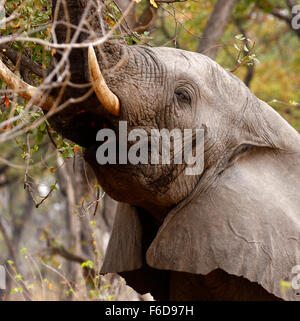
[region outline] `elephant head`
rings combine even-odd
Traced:
[[[102,272],[121,272],[138,270],[147,265],[154,269],[185,272],[205,275],[216,269],[221,269],[232,275],[241,276],[260,285],[270,293],[284,299],[297,300],[296,290],[291,289],[282,292],[281,281],[291,281],[295,272],[293,268],[300,263],[300,159],[300,138],[298,133],[268,105],[260,100],[237,78],[204,55],[171,48],[153,48],[141,46],[128,46],[115,42],[108,42],[99,50],[89,49],[89,67],[95,93],[86,103],[74,105],[66,114],[62,113],[52,120],[54,127],[86,148],[86,160],[91,164],[102,187],[111,197],[120,202]],[[108,128],[118,131],[119,121],[126,121],[129,129],[143,129],[148,133],[153,129],[204,129],[204,169],[197,175],[185,175],[186,164],[113,164],[99,165],[96,160],[97,147],[96,134],[100,128]],[[147,233],[147,224],[152,226],[152,233]]]

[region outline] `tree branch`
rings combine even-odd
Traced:
[[[70,261],[82,264],[82,263],[87,261],[87,259],[83,259],[85,258],[73,254],[69,252],[63,247],[54,246],[50,246],[43,251],[45,251],[50,255],[58,255],[69,261]]]
[[[248,87],[250,87],[250,84],[254,75],[255,64],[251,64],[247,66],[247,73],[245,77],[244,82],[247,86]],[[248,47],[248,43],[247,39],[248,37],[246,32],[242,25],[241,21],[238,18],[235,22],[237,27],[239,31],[244,37],[245,38],[243,41],[247,49]],[[244,50],[244,55],[248,55],[247,54]]]
[[[42,255],[48,254],[49,255],[58,255],[63,258],[70,262],[73,262],[81,264],[87,261],[87,259],[85,258],[71,253],[67,250],[61,245],[58,246],[52,236],[50,236],[46,230],[42,230],[46,238],[48,247],[46,248],[42,251]],[[84,276],[86,279],[90,278],[92,279],[98,274],[94,268],[91,268],[87,266],[83,266],[83,272]]]
[[[155,19],[157,13],[157,9],[153,7],[153,6],[149,4],[145,9],[139,18],[134,27],[134,31],[139,32],[137,33],[142,33],[148,29],[153,23]]]
[[[291,17],[283,14],[279,11],[281,10],[277,8],[274,8],[271,12],[272,15],[286,22],[290,25],[291,25]]]
[[[29,58],[24,55],[21,55],[20,61],[21,67],[28,69],[35,74],[40,77],[43,77],[44,75],[47,71],[43,71],[43,70],[40,65],[36,63]],[[1,43],[0,48],[1,50],[2,48],[2,53],[14,63],[16,64],[19,58],[20,54],[11,48],[7,45]]]
[[[296,30],[293,28],[292,23],[293,16],[291,15],[285,15],[280,12],[280,9],[276,8],[275,8],[269,13],[281,20],[287,23],[292,32],[293,30],[300,39],[300,29],[296,29]],[[292,9],[292,8],[295,4],[296,3],[292,0],[286,0],[286,2],[289,8]],[[260,5],[258,3],[257,7],[264,11],[264,8]]]
[[[290,9],[291,11],[292,9],[296,4],[294,0],[286,0],[287,5]]]

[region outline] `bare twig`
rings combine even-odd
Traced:
[[[38,208],[45,200],[49,198],[52,193],[56,188],[57,182],[55,182],[55,184],[51,186],[50,190],[44,198],[39,202],[35,204],[35,207]]]
[[[250,83],[252,79],[254,74],[255,64],[249,64],[247,67],[247,73],[245,77],[244,82],[248,87],[250,87]],[[244,41],[244,46],[249,50],[248,38],[247,34],[245,30],[242,25],[241,21],[237,19],[235,22],[238,28],[240,33],[242,34],[244,38],[243,43]],[[247,54],[244,49],[244,55],[248,55]]]
[[[31,184],[32,184],[29,180],[29,168],[31,156],[30,137],[29,131],[26,135],[26,139],[27,153],[25,157],[26,164],[24,176],[24,189],[28,191],[31,196],[35,204],[36,202],[34,196],[34,195]]]
[[[67,250],[61,245],[58,246],[54,240],[54,238],[49,235],[49,234],[46,230],[42,230],[45,236],[47,241],[48,247],[43,250],[41,254],[42,256],[46,254],[49,255],[58,255],[63,258],[69,261],[81,264],[87,261],[88,261],[88,259],[84,257],[77,255],[73,254],[69,251]],[[84,265],[83,270],[85,277],[94,277],[98,274],[95,270],[95,269]]]

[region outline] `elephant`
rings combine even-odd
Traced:
[[[85,159],[91,166],[100,184],[108,195],[118,202],[113,229],[106,253],[101,273],[117,273],[124,277],[128,285],[142,294],[149,292],[158,300],[299,300],[297,267],[300,262],[300,138],[298,132],[287,123],[275,110],[255,96],[241,80],[209,58],[201,54],[172,48],[143,46],[139,45],[129,46],[118,41],[109,40],[102,45],[83,50],[94,92],[84,102],[74,103],[63,111],[51,117],[50,122],[57,131],[85,148]],[[104,128],[118,130],[119,121],[127,121],[128,130],[141,128],[148,132],[152,129],[202,128],[204,132],[204,164],[202,172],[197,175],[185,175],[186,164],[99,164],[96,160],[97,148],[102,145],[96,141],[97,132]],[[21,96],[39,101],[44,100],[40,92],[34,92],[11,73],[9,81],[2,70],[0,75],[13,89],[22,88]],[[41,102],[46,111],[53,102],[53,96]],[[283,289],[283,283],[292,285]]]

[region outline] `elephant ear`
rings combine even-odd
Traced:
[[[242,156],[217,178],[215,186],[204,193],[195,193],[193,198],[182,207],[181,205],[170,212],[147,252],[147,262],[152,268],[180,271],[205,275],[218,268],[237,276],[242,276],[253,282],[257,282],[269,292],[286,300],[300,300],[299,293],[289,285],[295,275],[292,271],[293,267],[300,264],[300,169],[299,154],[275,153],[267,149],[256,148]]]
[[[138,214],[136,209],[128,204],[122,203],[118,203],[113,228],[108,246],[106,252],[105,259],[101,269],[101,273],[114,273],[139,269],[142,265],[142,228]]]

